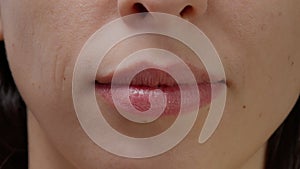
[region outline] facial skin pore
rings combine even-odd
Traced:
[[[75,1],[65,0],[0,0],[1,20],[1,37],[5,42],[9,64],[17,86],[28,108],[29,130],[30,168],[87,168],[92,169],[105,168],[122,169],[126,168],[135,169],[139,168],[148,169],[152,168],[177,169],[187,168],[192,169],[223,169],[240,168],[249,162],[249,168],[262,169],[265,144],[270,136],[283,121],[293,107],[300,93],[300,21],[300,1],[264,0],[253,1],[247,0],[163,0],[79,0]],[[208,107],[202,110],[192,131],[178,146],[160,156],[147,159],[131,159],[123,158],[110,154],[93,143],[84,132],[80,126],[75,114],[72,101],[72,78],[74,65],[81,48],[89,37],[102,26],[111,21],[122,16],[139,12],[133,6],[138,2],[151,12],[164,12],[182,17],[200,28],[211,40],[219,53],[226,72],[228,92],[224,116],[217,130],[209,141],[204,144],[198,144],[197,140],[205,118]],[[104,63],[108,67],[117,63],[118,56],[114,58],[107,58]],[[123,48],[120,52],[125,52],[130,49]],[[155,45],[155,40],[148,44]],[[37,162],[45,159],[45,163]]]

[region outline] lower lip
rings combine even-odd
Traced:
[[[168,115],[178,115],[180,110],[181,100],[180,93],[180,88],[177,86],[172,87],[168,86],[156,88],[152,87],[142,86],[129,86],[129,97],[132,105],[138,110],[142,113],[146,111],[150,108],[149,96],[157,89],[161,89],[167,100],[167,104],[161,116]],[[199,109],[209,104],[212,100],[211,96],[211,92],[212,84],[214,89],[216,89],[216,94],[219,94],[218,90],[220,85],[224,85],[223,83],[219,83],[211,84],[206,83],[204,84],[198,84],[198,89],[200,97],[200,103],[197,103],[194,98],[195,98],[195,92],[187,87],[184,92],[189,92],[189,97],[185,99],[183,104],[187,107],[194,107],[199,105]],[[114,101],[113,103],[111,88],[111,84],[102,84],[96,83],[95,86],[97,95],[100,95],[109,106],[114,106]],[[125,103],[126,99],[124,93],[128,91],[128,87],[124,86],[120,86],[117,90],[118,90],[117,101]],[[126,110],[130,110],[131,105],[127,104],[122,104],[121,109]],[[186,112],[181,113],[187,113],[193,111],[187,109]]]

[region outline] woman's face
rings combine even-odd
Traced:
[[[92,169],[101,168],[205,168],[214,169],[239,167],[249,159],[267,140],[288,114],[299,95],[300,87],[300,21],[300,1],[264,0],[251,1],[243,0],[215,0],[211,1],[199,0],[170,0],[166,1],[152,0],[80,0],[76,1],[62,0],[0,0],[1,14],[1,24],[9,62],[16,84],[28,107],[54,145],[75,167]],[[76,117],[72,101],[72,79],[75,62],[82,47],[89,37],[99,28],[109,22],[124,15],[136,13],[138,9],[132,7],[137,1],[151,12],[163,12],[183,17],[198,27],[208,36],[215,46],[219,54],[225,70],[227,81],[227,97],[224,115],[220,124],[213,136],[204,144],[197,144],[198,137],[209,107],[202,108],[195,125],[190,134],[181,143],[171,150],[159,156],[151,158],[138,160],[118,157],[107,152],[95,145],[83,131]],[[125,47],[117,48],[113,56],[104,58],[103,71],[117,65],[123,57],[120,53],[130,53],[135,46]],[[139,48],[152,46],[158,47],[160,37],[145,37],[131,40]],[[119,130],[127,123],[120,120],[111,120]],[[165,48],[178,50],[177,44],[172,42],[169,46],[165,44]],[[106,111],[110,110],[107,105],[103,107]],[[137,43],[140,39],[145,43]],[[134,135],[134,130],[128,132]],[[187,10],[181,10],[188,6]]]

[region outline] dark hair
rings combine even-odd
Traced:
[[[266,169],[300,169],[300,100],[298,95],[298,100],[296,104],[291,112],[284,122],[269,139],[266,156],[267,158],[266,165]]]
[[[0,169],[28,169],[28,157],[27,134],[27,130],[26,107],[16,87],[10,71],[5,52],[4,42],[0,42],[0,47],[0,119]],[[300,169],[300,114],[299,99],[291,112],[284,122],[269,139],[266,156],[266,169]]]
[[[20,169],[27,168],[28,161],[27,148],[27,126],[26,111],[26,107],[17,89],[11,74],[7,60],[3,40],[0,44],[0,169]]]

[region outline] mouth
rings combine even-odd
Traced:
[[[139,115],[152,116],[154,115],[144,113],[152,107],[163,106],[159,104],[151,105],[149,100],[149,96],[162,95],[166,98],[166,105],[162,114],[162,116],[169,115],[177,116],[179,112],[182,104],[186,107],[194,107],[198,104],[200,109],[210,104],[212,99],[211,92],[213,87],[217,94],[222,85],[226,85],[224,80],[210,79],[207,72],[204,70],[196,68],[189,64],[191,70],[194,75],[197,85],[200,97],[200,102],[195,102],[196,93],[194,90],[195,88],[191,87],[192,83],[188,81],[179,84],[167,73],[158,69],[147,69],[140,72],[134,76],[129,86],[122,82],[122,79],[117,85],[117,101],[121,103],[121,109],[130,111],[131,104],[139,112]],[[114,70],[106,75],[97,74],[95,82],[95,86],[96,94],[100,96],[110,106],[114,107],[114,102],[112,96],[112,79],[114,74]],[[120,71],[119,71],[122,78],[126,79],[131,70],[130,67],[139,66],[137,65],[132,65],[125,69]],[[126,92],[129,93],[130,104],[125,102]],[[181,99],[181,92],[187,93],[188,97],[184,99]],[[187,109],[182,113],[187,113],[193,111]],[[158,99],[162,97],[154,97],[154,99]],[[159,103],[159,100],[155,100],[155,103]],[[142,64],[151,64],[149,63],[139,63]],[[157,92],[158,89],[163,92]],[[167,65],[170,66],[177,66],[175,65]]]

